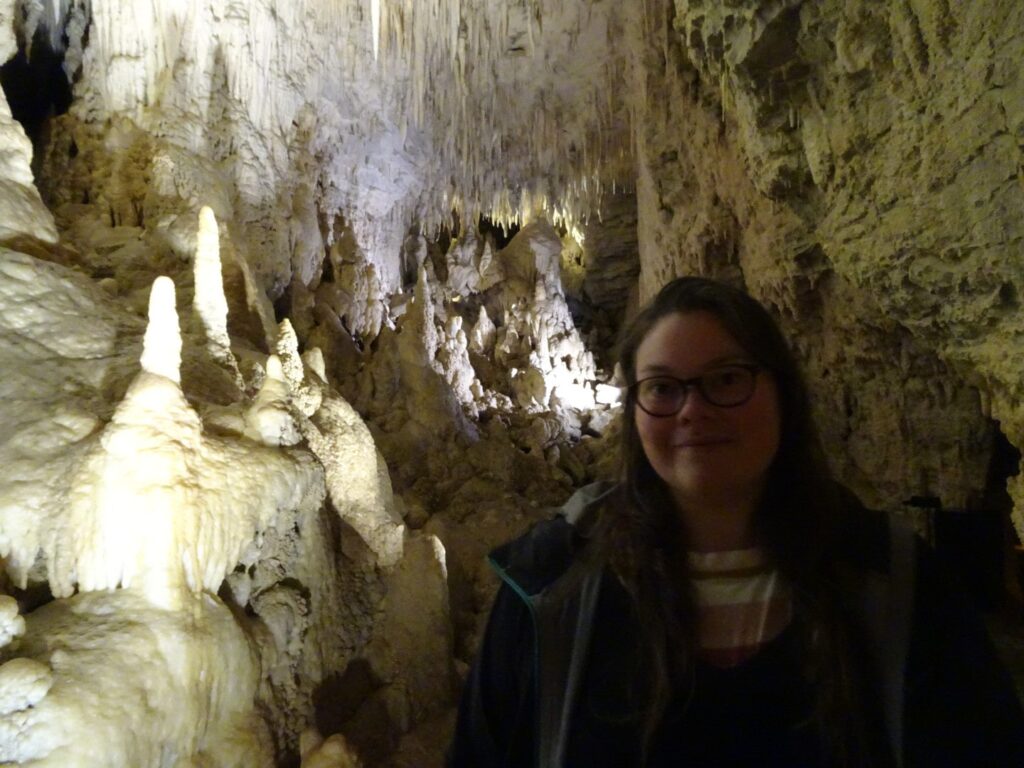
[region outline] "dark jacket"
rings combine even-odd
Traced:
[[[579,697],[594,696],[593,686],[583,684],[591,662],[591,641],[600,635],[602,675],[628,677],[630,626],[622,588],[608,572],[577,556],[587,541],[595,510],[615,488],[606,484],[582,488],[556,515],[492,554],[490,562],[502,579],[481,648],[467,680],[449,759],[450,768],[474,766],[560,768],[571,753],[574,765],[598,768],[627,764],[621,753],[596,742],[591,750]],[[878,726],[896,765],[905,768],[952,766],[1024,766],[1024,715],[1010,680],[998,662],[981,621],[942,573],[929,550],[904,526],[891,524],[885,516],[857,509],[857,524],[844,538],[844,550],[862,576],[848,601],[872,675],[868,688]],[[624,650],[608,650],[608,623],[618,627]],[[625,729],[619,741],[635,741],[638,732]]]

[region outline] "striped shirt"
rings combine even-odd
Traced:
[[[764,552],[757,548],[709,553],[689,552],[690,577],[693,581],[697,600],[700,656],[705,661],[717,667],[733,667],[751,658],[766,643],[778,636],[788,625],[792,617],[791,591],[776,569],[770,565]]]

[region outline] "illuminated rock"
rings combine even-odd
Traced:
[[[266,372],[261,386],[245,416],[248,435],[257,441],[271,446],[294,445],[301,440],[301,435],[291,410],[292,390],[280,358],[272,354],[267,360]]]
[[[193,308],[201,323],[205,334],[207,348],[212,358],[232,372],[240,389],[244,386],[235,358],[231,351],[231,342],[227,330],[228,306],[224,291],[218,227],[213,210],[205,205],[200,211],[194,265],[194,289]]]
[[[360,768],[360,763],[353,753],[345,738],[340,734],[334,734],[325,740],[314,728],[303,732],[300,749],[301,768]]]
[[[180,374],[182,342],[175,302],[175,291],[173,281],[166,277],[160,277],[153,283],[149,305],[149,321],[143,341],[143,349],[140,361],[141,366],[144,371],[180,384],[181,379]]]
[[[53,676],[50,668],[38,662],[23,658],[15,658],[0,665],[0,718],[20,712],[39,704],[49,691],[53,683]]]
[[[485,354],[493,351],[496,335],[496,329],[485,308],[481,306],[479,312],[477,321],[471,330],[469,337],[469,349],[479,354]]]
[[[181,756],[225,766],[273,766],[272,745],[265,726],[252,709],[259,675],[249,642],[225,605],[207,595],[190,601],[188,611],[167,611],[155,607],[133,589],[80,594],[42,607],[29,616],[26,636],[19,646],[18,656],[0,667],[0,761],[67,768],[113,768],[126,765],[158,765],[169,750]]]
[[[0,93],[0,243],[21,236],[26,236],[50,243],[56,243],[58,238],[53,216],[46,208],[35,185],[31,168],[32,144],[19,123],[13,119],[7,99]],[[7,16],[7,29],[11,28],[14,19]],[[0,25],[5,20],[0,10]]]
[[[0,595],[0,648],[10,643],[12,639],[22,634],[25,628],[24,619],[20,616],[17,603],[13,598],[6,595]]]
[[[376,556],[381,566],[387,567],[396,564],[402,555],[404,526],[395,511],[391,485],[387,467],[362,419],[346,401],[336,396],[328,396],[303,431],[312,451],[320,460],[325,470],[328,494],[340,518],[353,527]]]

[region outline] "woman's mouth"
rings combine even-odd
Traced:
[[[710,447],[720,445],[730,442],[728,438],[711,436],[701,436],[699,437],[689,437],[676,442],[674,446],[678,448],[695,448]]]

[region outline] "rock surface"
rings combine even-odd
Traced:
[[[962,5],[944,3],[747,2],[682,2],[661,4],[666,22],[650,34],[647,59],[635,71],[640,119],[638,198],[643,297],[675,273],[706,272],[744,285],[782,318],[809,370],[822,429],[838,474],[872,504],[897,511],[914,497],[934,499],[947,509],[977,509],[985,490],[996,428],[1018,447],[1024,438],[1019,396],[1021,323],[1016,299],[1020,284],[1020,166],[1021,7],[1012,1]],[[1021,486],[1014,480],[1017,532],[1024,532]]]
[[[63,51],[74,103],[30,139],[0,99],[0,459],[8,474],[0,498],[0,628],[0,761],[61,765],[157,765],[162,756],[215,765],[439,765],[454,699],[497,584],[483,557],[610,468],[618,389],[611,385],[611,349],[621,320],[676,274],[709,274],[743,286],[776,313],[810,375],[820,427],[837,475],[872,505],[928,523],[927,509],[977,510],[996,502],[1024,439],[1020,149],[1024,120],[1024,8],[1014,1],[666,0],[542,3],[531,0],[342,0],[64,3],[0,1],[0,58],[25,49],[36,31]],[[1018,532],[1024,533],[1024,479],[1010,478]],[[89,729],[105,734],[103,755],[82,744]],[[134,709],[124,721],[111,702]]]

